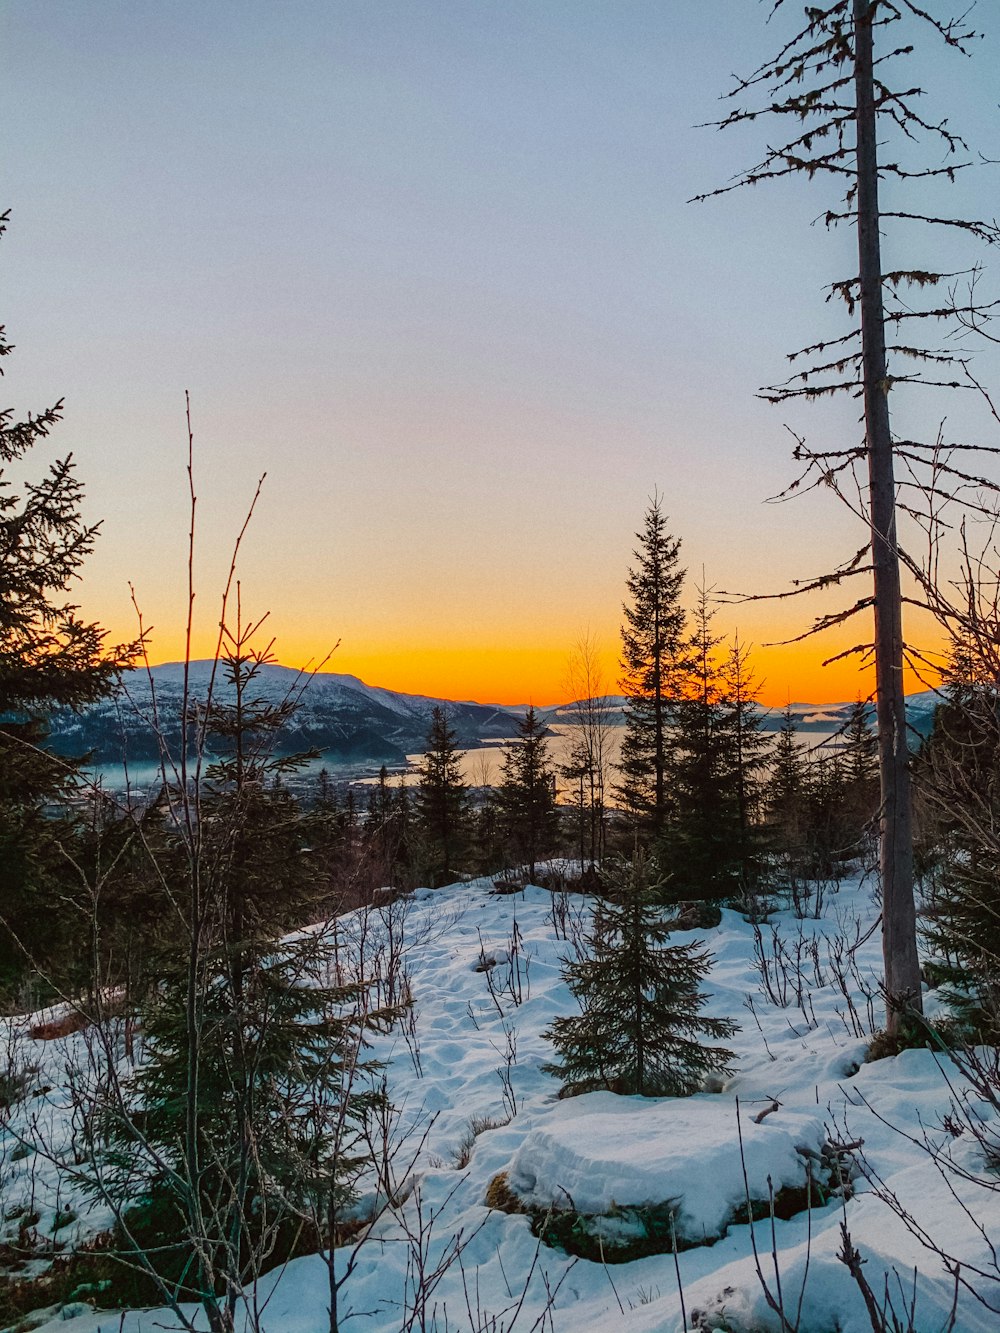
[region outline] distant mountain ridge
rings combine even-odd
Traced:
[[[277,752],[286,754],[309,749],[319,750],[333,764],[404,764],[407,754],[423,751],[433,707],[444,706],[460,747],[469,748],[487,741],[508,739],[517,734],[518,715],[497,706],[407,694],[365,684],[355,676],[331,672],[305,673],[277,664],[263,666],[250,694],[276,705],[292,694],[300,699],[294,715],[278,737]],[[161,726],[173,748],[179,742],[184,673],[184,663],[169,663],[127,673],[119,696],[96,703],[78,714],[62,709],[51,718],[51,745],[63,754],[92,754],[95,764],[120,764],[125,756],[131,762],[155,761],[160,755],[151,724],[154,694]],[[202,701],[207,695],[213,667],[212,661],[194,661],[188,670],[191,698]],[[215,698],[225,704],[234,694],[221,667],[216,670]]]
[[[847,723],[855,706],[854,702],[815,704],[804,702],[792,702],[787,707],[797,731],[824,733],[834,732]],[[907,718],[912,728],[923,735],[928,734],[940,696],[938,692],[931,690],[912,694],[906,697]],[[572,724],[578,721],[585,701],[574,701],[540,712],[548,724]],[[604,719],[607,726],[624,725],[626,699],[622,696],[606,696],[604,701],[607,709]],[[761,705],[759,709],[763,730],[771,732],[780,730],[784,723],[785,707],[769,707]],[[866,704],[866,711],[870,724],[874,725],[875,711],[873,704]]]
[[[798,732],[834,732],[846,724],[856,704],[852,702],[847,703],[815,704],[795,702],[786,706]],[[941,697],[937,691],[929,690],[907,695],[905,700],[907,720],[910,727],[921,735],[929,734],[935,710]],[[785,707],[763,709],[765,730],[778,731],[784,723]],[[875,726],[875,704],[867,703],[866,714],[870,725]]]
[[[461,749],[514,738],[524,708],[460,701],[406,693],[369,685],[349,673],[319,672],[312,676],[278,664],[264,666],[252,693],[275,705],[301,689],[298,709],[278,739],[278,753],[317,749],[332,766],[403,766],[407,756],[424,750],[432,708],[444,707]],[[98,765],[156,761],[160,755],[151,725],[153,691],[163,731],[174,750],[179,742],[184,663],[167,663],[151,668],[152,686],[144,669],[127,673],[120,696],[96,703],[78,714],[62,709],[51,718],[51,744],[58,752],[69,755],[90,754]],[[846,722],[854,703],[814,704],[796,702],[788,706],[799,732],[832,733]],[[939,696],[933,690],[907,696],[907,715],[916,732],[927,734]],[[579,700],[537,711],[547,725],[571,725],[578,720]],[[208,660],[190,663],[190,688],[193,699],[205,699],[213,666]],[[761,708],[764,730],[777,731],[783,723],[785,708]],[[608,725],[622,725],[624,697],[608,696]],[[220,667],[215,680],[216,697],[224,703],[233,696]]]

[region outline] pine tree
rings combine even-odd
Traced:
[[[773,746],[765,809],[765,817],[770,844],[789,878],[796,877],[805,870],[805,848],[808,840],[807,827],[807,775],[801,748],[798,742],[798,732],[790,707],[785,708],[781,727]]]
[[[701,588],[694,616],[694,630],[685,647],[690,663],[685,695],[674,704],[674,723],[669,740],[669,753],[672,808],[657,847],[669,877],[669,892],[671,899],[720,899],[739,893],[742,837],[733,733],[727,727],[727,709],[717,653],[721,638],[712,633],[707,591]]]
[[[489,875],[507,871],[510,867],[510,844],[505,835],[505,824],[499,791],[494,786],[481,786],[476,793],[476,803],[471,822],[475,864],[479,872]]]
[[[598,847],[603,855],[603,837],[597,838],[598,829],[603,833],[603,798],[601,804],[601,818],[599,824],[594,818],[595,807],[587,800],[591,789],[592,761],[590,749],[584,736],[580,736],[571,747],[566,760],[559,768],[559,775],[567,783],[568,809],[572,811],[572,819],[576,829],[575,840],[575,850],[579,858],[580,872],[583,876],[589,848],[591,872],[596,870]]]
[[[52,462],[40,482],[26,484],[21,495],[11,492],[8,469],[45,441],[62,416],[62,402],[19,421],[12,410],[0,410],[0,987],[11,984],[24,970],[26,953],[50,974],[67,980],[67,964],[78,956],[79,925],[63,910],[51,910],[65,893],[68,861],[60,848],[74,839],[75,827],[64,806],[76,783],[79,766],[43,753],[48,733],[46,717],[55,708],[80,708],[109,692],[120,668],[129,660],[129,648],[106,653],[102,628],[82,620],[66,594],[95,542],[100,525],[85,525],[81,513],[83,490],[70,455]],[[0,359],[13,351],[0,325]],[[5,232],[9,213],[0,214],[0,237]]]
[[[366,855],[371,863],[371,871],[381,883],[387,885],[394,884],[407,860],[407,855],[397,794],[390,785],[387,767],[382,764],[376,783],[370,788],[365,818],[363,839]]]
[[[249,646],[260,623],[244,625],[239,615],[234,633],[223,624],[224,653],[217,672],[231,687],[224,699],[215,690],[184,712],[192,751],[186,777],[166,787],[166,827],[148,871],[181,921],[185,950],[167,950],[159,963],[159,981],[142,1003],[146,1059],[122,1094],[110,1088],[109,1123],[116,1150],[93,1163],[94,1187],[117,1204],[121,1242],[147,1269],[160,1296],[201,1300],[212,1333],[232,1333],[242,1289],[271,1254],[287,1254],[318,1191],[337,1207],[348,1197],[358,1164],[346,1151],[335,1162],[317,1138],[317,1115],[341,1124],[364,1115],[366,1099],[353,1093],[363,1027],[390,1016],[367,1013],[365,985],[330,987],[333,949],[321,933],[307,931],[282,941],[282,933],[311,919],[328,881],[313,852],[316,811],[303,811],[283,779],[310,756],[277,754],[277,738],[298,705],[294,693],[275,705],[254,688],[272,654]]]
[[[871,711],[867,703],[859,699],[853,705],[843,730],[842,761],[844,784],[843,802],[846,833],[855,855],[865,855],[866,849],[876,836],[880,801],[879,780],[878,740],[869,723]]]
[[[666,521],[658,495],[654,496],[647,510],[642,531],[636,534],[639,544],[634,552],[635,566],[628,571],[626,584],[630,600],[623,606],[621,690],[626,697],[625,729],[619,766],[622,778],[617,790],[638,831],[654,839],[664,830],[670,801],[667,779],[669,736],[674,701],[680,693],[685,668],[684,645],[685,615],[679,600],[686,571],[679,567],[680,542],[666,532]]]
[[[421,848],[424,870],[435,887],[452,882],[457,872],[468,845],[468,792],[462,779],[454,729],[449,727],[445,710],[436,705],[432,711],[426,752],[419,766],[420,775],[415,797],[414,817]]]
[[[499,795],[504,826],[517,860],[527,867],[530,879],[534,881],[537,859],[551,851],[555,840],[557,819],[553,772],[549,760],[545,725],[538,718],[533,707],[529,707],[524,717],[518,724],[518,737],[507,748],[503,762],[503,773]]]
[[[181,970],[168,971],[144,1012],[145,1058],[128,1083],[127,1094],[140,1109],[135,1117],[111,1121],[111,1149],[101,1157],[100,1190],[118,1199],[130,1238],[125,1250],[141,1243],[147,1266],[183,1300],[201,1299],[216,1333],[230,1331],[242,1288],[259,1274],[262,1252],[276,1263],[295,1245],[303,1213],[314,1212],[317,1195],[336,1216],[354,1196],[354,1183],[368,1155],[360,1148],[360,1124],[379,1095],[368,1076],[375,1069],[359,1057],[365,1028],[391,1019],[392,1013],[366,1012],[364,987],[328,985],[334,951],[328,938],[309,933],[246,955],[236,980],[228,948],[211,949],[204,954],[197,1093],[199,1168],[193,1175],[182,1146],[189,1107],[183,1093],[190,1041],[185,1014],[186,978]],[[137,1164],[136,1136],[143,1141]]]
[[[962,1021],[969,1039],[994,1045],[1000,1044],[1000,900],[996,891],[1000,878],[1000,708],[995,687],[949,673],[951,678],[935,714],[932,731],[915,760],[915,783],[921,802],[925,856],[933,860],[935,872],[927,890],[922,932],[933,954],[935,972],[943,994]]]
[[[847,789],[843,758],[839,749],[824,753],[814,751],[808,771],[807,799],[808,809],[807,829],[808,835],[807,873],[814,878],[841,877],[847,864],[858,850],[847,815]]]
[[[782,718],[782,724],[774,744],[768,787],[767,806],[769,818],[778,819],[783,811],[794,806],[800,801],[805,784],[805,768],[797,738],[798,730],[790,707],[786,706]]]
[[[597,904],[588,940],[589,957],[565,963],[563,976],[582,1009],[580,1016],[556,1018],[544,1035],[554,1044],[560,1059],[544,1068],[563,1081],[563,1096],[604,1089],[620,1093],[650,1096],[682,1096],[696,1091],[709,1071],[730,1074],[734,1057],[726,1048],[703,1045],[705,1039],[725,1039],[737,1030],[733,1023],[700,1014],[706,997],[698,987],[711,968],[710,954],[694,945],[667,945],[670,926],[654,903],[658,889],[645,862],[618,864],[608,873],[612,898]]]
[[[728,744],[730,755],[729,765],[734,782],[739,835],[737,852],[740,893],[745,897],[756,893],[766,870],[767,856],[767,840],[763,816],[764,788],[774,746],[770,737],[763,730],[763,719],[758,704],[759,684],[749,662],[749,650],[743,648],[736,634],[723,665],[721,675],[724,692],[723,732]]]
[[[612,735],[615,728],[616,705],[607,695],[598,640],[588,630],[579,639],[570,657],[567,675],[567,691],[573,702],[566,711],[570,721],[577,730],[577,737],[568,760],[560,774],[571,783],[572,801],[578,812],[581,875],[588,854],[592,876],[604,856],[607,831],[607,789],[612,768]]]

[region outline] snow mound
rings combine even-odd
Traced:
[[[508,1173],[509,1185],[526,1204],[538,1207],[574,1208],[581,1213],[598,1214],[620,1207],[679,1202],[678,1227],[689,1238],[718,1236],[745,1196],[736,1113],[733,1102],[708,1095],[682,1099],[654,1100],[600,1092],[564,1102],[532,1126],[514,1155]],[[747,1177],[751,1199],[768,1199],[769,1177],[775,1192],[787,1187],[804,1187],[807,1179],[806,1157],[818,1153],[824,1139],[823,1116],[808,1111],[779,1109],[758,1124],[743,1114],[742,1127]]]

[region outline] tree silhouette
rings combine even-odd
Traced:
[[[622,778],[618,790],[639,831],[655,839],[665,827],[669,797],[666,780],[668,766],[669,728],[674,701],[680,692],[684,663],[685,614],[679,600],[685,573],[679,566],[680,542],[668,534],[660,500],[655,494],[647,509],[634,553],[635,565],[628,573],[626,583],[630,600],[624,604],[621,689],[627,700],[620,766]]]

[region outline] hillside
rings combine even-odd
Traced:
[[[341,941],[394,941],[413,999],[412,1021],[373,1039],[371,1055],[382,1061],[395,1113],[390,1133],[398,1188],[392,1202],[363,1187],[358,1216],[374,1208],[379,1217],[342,1292],[341,1327],[348,1333],[533,1333],[681,1333],[681,1294],[689,1329],[774,1333],[780,1326],[765,1297],[753,1254],[773,1296],[778,1272],[786,1309],[801,1310],[801,1333],[871,1333],[864,1300],[838,1256],[845,1221],[874,1291],[916,1304],[916,1329],[944,1329],[955,1290],[931,1244],[942,1243],[962,1264],[955,1333],[990,1333],[997,1319],[976,1297],[1000,1304],[1000,1274],[987,1237],[1000,1235],[1000,1200],[956,1109],[960,1104],[995,1123],[995,1111],[972,1099],[958,1072],[923,1049],[867,1065],[864,1054],[879,1016],[877,908],[870,885],[848,880],[813,902],[815,919],[777,911],[759,935],[738,913],[725,910],[719,928],[675,935],[677,943],[700,938],[716,958],[706,989],[710,1014],[737,1019],[737,1073],[718,1089],[684,1099],[623,1097],[603,1092],[560,1101],[558,1082],[542,1069],[554,1052],[542,1033],[555,1016],[575,1012],[559,966],[587,919],[590,900],[531,888],[516,896],[497,896],[489,879],[432,892],[341,922]],[[23,1038],[39,1090],[15,1108],[6,1143],[27,1145],[6,1155],[4,1241],[16,1238],[22,1208],[31,1206],[41,1254],[52,1236],[75,1245],[109,1223],[108,1209],[89,1200],[56,1163],[73,1160],[75,1124],[67,1076],[88,1060],[88,1043],[79,1034],[47,1043]],[[259,1282],[263,1333],[327,1333],[326,1264],[317,1255],[294,1260]],[[45,1328],[85,1333],[178,1326],[169,1312],[102,1313],[81,1302]],[[878,1196],[893,1193],[925,1232],[920,1238]],[[764,1219],[752,1229],[736,1217],[748,1189]],[[678,1272],[662,1222],[672,1208],[679,1240]],[[766,1198],[771,1187],[785,1203],[772,1229]],[[338,1251],[339,1274],[350,1260],[348,1248]]]

